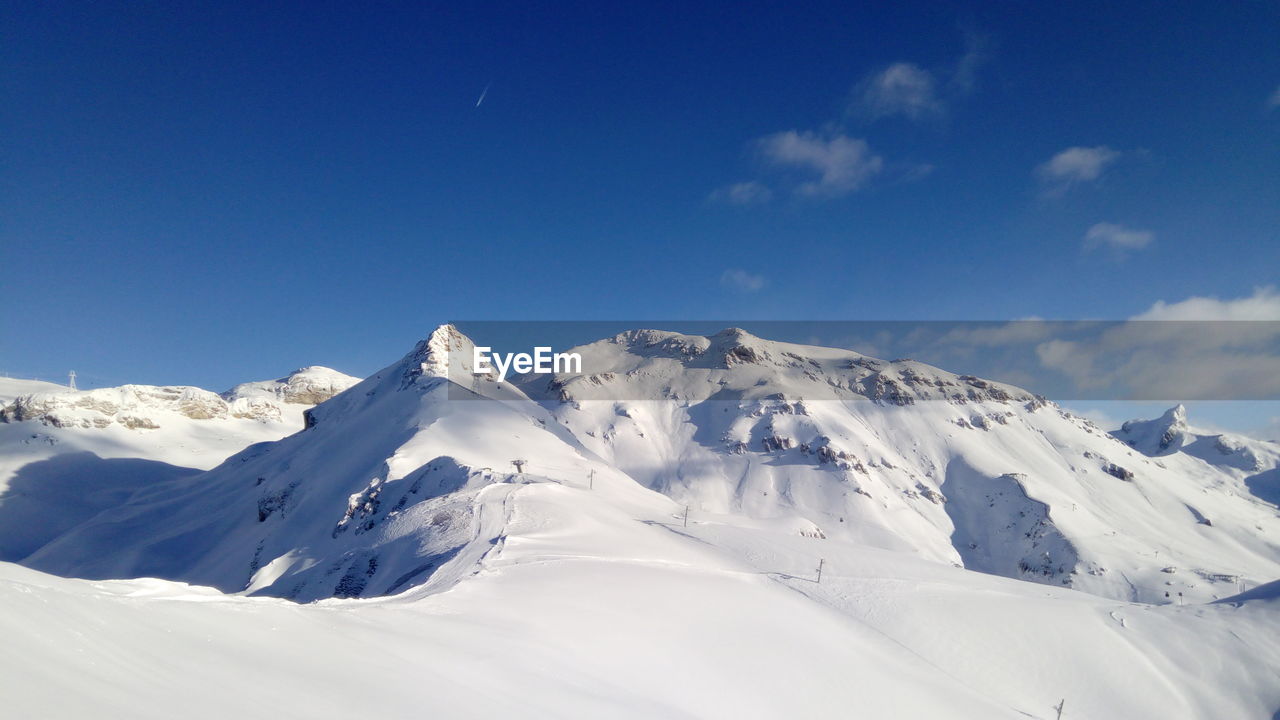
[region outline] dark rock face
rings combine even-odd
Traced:
[[[1103,466],[1103,470],[1114,477],[1126,481],[1132,481],[1134,477],[1134,472],[1113,463],[1109,462]]]

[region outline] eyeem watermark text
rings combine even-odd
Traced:
[[[485,346],[475,346],[473,354],[472,370],[475,375],[491,374],[496,371],[498,382],[504,381],[509,371],[513,371],[517,374],[535,373],[539,374],[556,373],[580,373],[582,364],[581,355],[577,353],[566,353],[552,352],[552,347],[542,346],[535,347],[533,353],[492,353],[492,348]]]

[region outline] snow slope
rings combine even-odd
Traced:
[[[21,396],[38,393],[67,391],[67,387],[45,381],[0,377],[0,404],[6,404]]]
[[[475,531],[475,494],[490,485],[541,478],[580,484],[592,477],[631,488],[636,482],[694,510],[784,522],[799,534],[839,539],[986,572],[1141,602],[1207,601],[1280,577],[1280,516],[1246,481],[1184,452],[1151,458],[1056,406],[1015,387],[950,373],[908,360],[888,363],[847,351],[770,342],[733,329],[708,338],[638,330],[580,348],[589,375],[524,377],[511,384],[476,379],[466,366],[472,341],[445,325],[400,361],[309,412],[310,430],[274,444],[250,447],[207,474],[173,479],[56,537],[23,559],[30,566],[69,576],[100,578],[154,576],[302,600],[392,593],[425,581],[452,559]]]
[[[296,604],[273,598],[236,596],[158,580],[92,582],[59,578],[0,563],[0,629],[9,651],[0,655],[0,689],[15,716],[66,717],[309,717],[338,714],[467,717],[675,717],[702,718],[844,717],[1050,718],[1063,698],[1070,717],[1184,718],[1269,718],[1280,705],[1280,650],[1270,640],[1280,629],[1280,609],[1273,598],[1190,607],[1138,605],[963,570],[839,541],[804,537],[781,525],[746,521],[739,516],[697,517],[683,528],[669,502],[650,492],[642,503],[624,486],[597,484],[594,489],[537,481],[490,485],[476,495],[484,517],[470,576],[440,592],[423,587],[388,598]],[[828,559],[821,584],[812,580],[817,555]]]
[[[232,454],[252,444],[276,440],[303,429],[303,413],[316,402],[356,383],[356,379],[325,368],[306,368],[278,380],[242,385],[220,396],[198,388],[131,385],[86,391],[74,391],[47,383],[7,380],[0,396],[0,560],[19,560],[66,530],[127,499],[137,489],[213,467]]]
[[[481,382],[492,399],[478,402],[450,401],[443,366],[450,348],[471,343],[450,328],[442,328],[398,362],[309,412],[308,430],[275,443],[251,446],[211,471],[154,487],[46,544],[23,560],[24,564],[70,576],[100,578],[154,576],[207,585],[229,592],[245,590],[300,600],[387,594],[433,578],[439,583],[472,560],[461,548],[473,541],[482,520],[476,497],[493,484],[543,479],[554,468],[556,480],[586,480],[594,470],[597,483],[621,486],[620,498],[644,492],[625,475],[582,452],[576,440],[515,390]],[[512,459],[537,458],[530,473],[515,475]]]
[[[1154,602],[1221,597],[1280,576],[1280,516],[1253,480],[1183,453],[1151,458],[1047,401],[1015,387],[950,373],[910,360],[886,362],[844,350],[771,342],[732,328],[709,338],[649,330],[634,331],[578,348],[588,375],[528,376],[515,382],[546,404],[588,449],[646,485],[698,510],[763,518],[789,518],[815,533],[1021,579],[1076,588],[1108,597]],[[1274,444],[1255,442],[1239,452],[1274,458]]]
[[[1208,431],[1189,425],[1185,407],[1179,405],[1167,411],[1161,418],[1149,421],[1135,420],[1125,423],[1115,436],[1146,455],[1157,458],[1175,457],[1185,466],[1189,466],[1200,475],[1216,475],[1229,492],[1243,492],[1272,505],[1280,505],[1280,448],[1276,443],[1233,434]]]
[[[1249,471],[1178,451],[1150,456],[1023,390],[906,361],[885,362],[839,350],[773,343],[734,330],[706,338],[638,330],[582,348],[587,374],[490,382],[469,373],[470,340],[444,325],[397,363],[306,412],[306,431],[241,451],[207,472],[159,479],[51,534],[18,565],[0,564],[0,631],[15,651],[0,656],[0,690],[22,714],[49,716],[173,714],[307,717],[337,712],[492,717],[1054,717],[1053,705],[1066,700],[1064,717],[1271,718],[1280,708],[1280,607],[1269,585],[1233,598],[1241,574],[1254,586],[1277,577],[1277,509],[1249,490]],[[10,515],[0,525],[28,525],[31,518]]]

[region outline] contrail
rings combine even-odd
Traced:
[[[481,104],[485,98],[490,87],[492,83],[488,83],[485,87],[475,105],[476,108],[480,107]]]

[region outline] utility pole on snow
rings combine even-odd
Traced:
[[[689,507],[687,504],[684,508],[683,521],[683,526],[687,528],[688,515],[689,511]]]
[[[820,585],[825,560],[821,557],[817,569],[817,574],[816,583]]]
[[[594,477],[595,471],[593,467],[589,473],[589,489],[593,489],[594,483]]]
[[[76,373],[73,369],[69,373],[69,388],[73,390],[77,390],[76,383]]]

